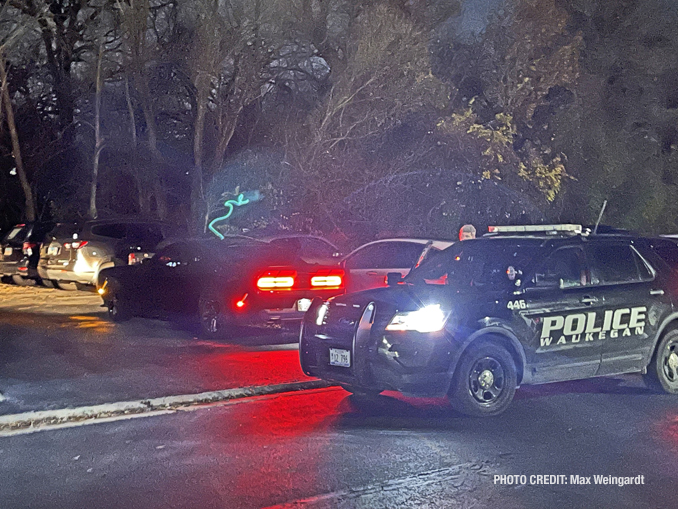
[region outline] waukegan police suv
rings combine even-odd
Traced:
[[[338,383],[361,398],[371,398],[388,389],[411,396],[438,397],[448,394],[451,404],[460,412],[476,416],[496,415],[508,407],[519,384],[537,384],[640,371],[653,388],[678,394],[678,245],[667,239],[654,239],[622,234],[585,234],[579,225],[490,227],[490,233],[478,239],[466,240],[430,256],[401,280],[398,274],[389,275],[389,286],[312,302],[303,322],[300,339],[300,362],[306,374]]]

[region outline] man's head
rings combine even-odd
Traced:
[[[470,224],[465,224],[467,225],[462,226],[459,232],[459,240],[461,241],[476,238],[476,230],[474,226]]]

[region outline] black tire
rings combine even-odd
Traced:
[[[59,281],[60,282],[56,282],[56,287],[62,290],[67,291],[75,291],[79,290],[77,284],[73,282]]]
[[[47,288],[57,288],[57,286],[56,281],[47,279],[42,279],[42,285]]]
[[[472,343],[464,353],[456,368],[448,395],[450,403],[455,410],[466,415],[477,417],[495,416],[503,412],[510,404],[514,396],[517,384],[517,375],[514,360],[508,351],[502,346],[496,343],[485,341],[477,343]]]
[[[660,341],[656,349],[652,359],[648,367],[648,371],[644,378],[646,385],[654,391],[674,394],[678,394],[678,330],[671,330],[664,335]]]
[[[200,295],[198,310],[198,316],[201,336],[207,339],[224,339],[230,337],[233,331],[233,324],[229,317],[223,310],[223,300],[213,294]]]
[[[118,291],[116,289],[110,293],[109,297],[106,301],[108,311],[108,315],[110,320],[117,323],[127,321],[132,318],[133,314],[129,306],[124,299],[120,298]]]
[[[36,281],[32,279],[27,279],[20,275],[12,275],[12,280],[16,285],[25,287],[30,286],[34,286],[36,285]]]

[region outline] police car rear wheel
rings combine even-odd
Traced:
[[[678,394],[678,330],[671,330],[663,337],[658,346],[655,354],[648,368],[648,373],[645,378],[651,388],[673,394]]]
[[[489,342],[484,342],[476,344],[472,344],[464,354],[455,371],[454,379],[449,392],[450,404],[459,412],[472,416],[490,416],[497,415],[505,410],[511,402],[515,393],[517,382],[517,376],[514,362],[508,351],[502,346]]]

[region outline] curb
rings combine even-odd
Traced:
[[[28,428],[39,428],[49,426],[57,426],[68,423],[83,421],[91,421],[129,415],[133,415],[161,411],[172,411],[179,408],[230,400],[281,393],[332,387],[336,385],[322,380],[315,380],[304,382],[294,382],[283,384],[264,386],[256,386],[204,392],[196,394],[189,394],[79,407],[40,411],[36,411],[0,416],[0,435]]]

